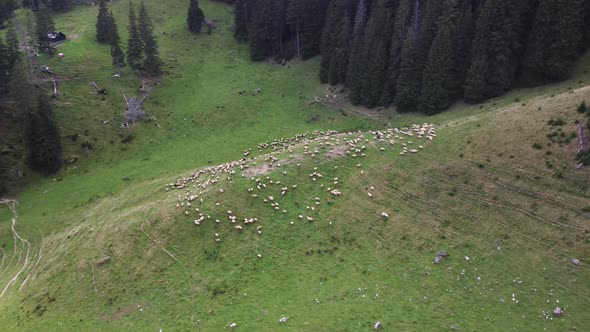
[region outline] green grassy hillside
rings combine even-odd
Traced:
[[[44,59],[63,80],[56,113],[64,135],[79,134],[78,142],[67,141],[67,152],[81,154],[80,142],[96,137],[96,149],[53,179],[32,179],[18,196],[16,232],[30,243],[29,263],[25,265],[27,246],[12,234],[9,209],[0,209],[0,243],[4,252],[0,277],[0,325],[9,331],[192,330],[219,331],[234,321],[243,331],[368,331],[377,320],[388,330],[407,331],[452,330],[583,330],[590,322],[589,306],[590,218],[590,170],[575,168],[575,140],[567,140],[583,116],[574,111],[581,100],[590,100],[586,60],[571,81],[531,90],[520,90],[482,105],[458,105],[450,111],[430,118],[387,112],[376,121],[309,103],[323,89],[317,82],[318,59],[286,66],[249,62],[247,50],[233,41],[231,34],[231,6],[201,1],[207,16],[220,19],[221,29],[210,35],[191,36],[185,30],[185,3],[180,1],[146,1],[155,21],[166,75],[155,86],[146,108],[157,120],[139,124],[129,132],[118,127],[124,107],[119,87],[132,95],[141,82],[127,71],[121,80],[114,79],[107,49],[94,43],[95,8],[85,7],[57,17],[57,26],[73,39],[60,47],[64,59]],[[167,185],[205,168],[238,160],[252,147],[245,173],[234,165],[233,173],[201,174],[189,187],[178,190]],[[348,133],[337,136],[322,136],[306,145],[302,141],[276,153],[257,144],[328,128]],[[377,131],[395,136],[394,128],[432,122],[438,135],[431,141],[414,137],[374,139]],[[112,5],[123,35],[128,3],[118,2]],[[110,89],[105,101],[91,93],[90,80]],[[400,155],[402,142],[410,141],[418,152]],[[431,264],[439,249],[451,255],[439,265]],[[553,317],[549,312],[558,306],[567,310],[563,317]],[[187,189],[198,197],[186,206]],[[563,126],[548,125],[548,120],[563,119]],[[202,188],[191,188],[209,179],[217,180]],[[127,145],[120,140],[131,133],[135,139]],[[243,225],[243,218],[257,218],[256,224]],[[239,219],[235,225],[228,219],[228,210]],[[344,153],[354,139],[356,152]],[[582,260],[583,266],[572,265],[570,258]],[[104,264],[96,263],[106,255],[112,258]],[[206,220],[195,226],[201,212]],[[276,167],[268,169],[270,155]],[[314,171],[323,175],[313,182]],[[279,324],[282,315],[290,320]],[[10,288],[5,286],[18,274]]]

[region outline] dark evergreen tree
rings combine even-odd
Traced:
[[[48,96],[43,93],[39,95],[37,111],[30,113],[29,136],[29,146],[28,144],[29,156],[28,161],[31,168],[46,175],[51,175],[56,173],[62,166],[62,147],[58,128],[54,120],[52,108]]]
[[[19,57],[18,44],[18,40],[16,33],[14,29],[9,29],[6,34],[6,38],[5,42],[0,36],[0,95],[4,95],[8,94],[9,90],[9,83],[12,76],[14,72],[14,68],[17,61]]]
[[[238,42],[246,42],[248,39],[250,19],[255,5],[255,0],[238,0],[235,2],[234,31],[234,36]]]
[[[284,17],[285,3],[283,0],[257,0],[248,30],[249,32],[248,40],[250,45],[250,52],[252,60],[256,61],[260,61],[272,56],[279,58],[283,56],[285,49],[283,43],[283,34],[285,27]]]
[[[346,82],[346,75],[348,59],[349,43],[351,28],[351,24],[349,14],[351,7],[352,1],[345,0],[341,1],[330,1],[325,24],[322,33],[320,48],[322,57],[320,67],[320,79],[322,83],[330,82],[334,84]],[[335,54],[337,49],[340,57],[344,55],[345,59],[338,59]],[[339,65],[333,63],[339,61]],[[341,68],[338,72],[336,68]]]
[[[584,51],[590,48],[590,1],[585,1],[584,4],[584,16],[583,20],[584,26],[584,41],[582,44],[582,51]]]
[[[356,11],[349,56],[347,75],[347,85],[350,90],[349,96],[350,100],[353,104],[360,104],[363,100],[363,86],[366,79],[366,59],[364,56],[364,30],[367,18],[367,10],[365,0],[360,0]]]
[[[70,8],[71,3],[69,2],[72,0],[52,0],[47,2],[51,4],[51,6],[52,10],[57,11],[64,11]]]
[[[469,32],[465,30],[471,16],[469,8],[464,8],[464,0],[445,0],[438,24],[438,30],[429,53],[422,77],[422,87],[419,106],[420,110],[428,114],[432,114],[445,109],[450,106],[451,102],[459,93],[464,80],[464,67],[460,62],[466,57],[459,54],[463,52],[468,53],[468,48],[461,48],[468,38]]]
[[[370,108],[380,105],[383,88],[387,75],[386,70],[388,66],[389,54],[392,29],[391,21],[394,19],[394,14],[395,10],[393,1],[388,0],[377,0],[372,9],[371,15],[367,23],[364,34],[363,57],[365,60],[365,80],[363,83],[361,103]]]
[[[582,45],[584,33],[584,24],[589,26],[590,22],[583,22],[583,18],[585,2],[581,0],[540,0],[533,27],[531,31],[524,62],[524,77],[526,81],[534,83],[544,83],[568,78]]]
[[[331,85],[334,85],[346,82],[346,76],[348,67],[349,49],[349,42],[351,30],[351,21],[348,15],[345,15],[339,26],[339,32],[336,37],[335,44],[329,65],[328,72],[328,80]]]
[[[99,4],[96,26],[96,40],[100,43],[107,43],[111,37],[109,35],[111,31],[110,23],[111,23],[110,17],[106,2],[105,0],[101,0]]]
[[[530,12],[532,1],[525,0],[521,1],[503,0],[489,0],[484,3],[476,25],[476,31],[472,49],[472,62],[468,70],[465,89],[465,99],[470,102],[478,102],[491,97],[499,96],[512,87],[518,71],[520,60],[524,51],[523,43],[526,38],[526,16],[523,12]]]
[[[129,10],[129,18],[127,50],[127,61],[130,67],[135,70],[141,70],[143,62],[143,46],[141,37],[138,29],[138,25],[133,5],[130,1]]]
[[[119,68],[125,66],[125,55],[123,51],[120,46],[120,37],[117,25],[112,12],[109,12],[109,22],[110,31],[109,44],[111,48],[111,56],[113,61],[113,65]]]
[[[319,53],[321,41],[321,33],[328,5],[328,1],[324,0],[289,0],[286,12],[286,20],[290,32],[288,38],[293,44],[294,53],[298,58],[306,59]]]
[[[203,12],[200,7],[197,0],[190,0],[190,4],[188,10],[187,23],[189,31],[195,34],[199,34],[201,31],[205,17]]]
[[[448,107],[451,101],[450,93],[448,89],[447,84],[451,77],[454,63],[454,50],[452,46],[452,27],[447,24],[443,24],[439,30],[431,48],[426,66],[424,70],[423,77],[422,88],[419,107],[421,111],[427,114],[433,114]]]
[[[4,23],[12,16],[14,11],[17,7],[17,4],[15,0],[7,0],[0,2],[0,29],[4,27]]]
[[[138,28],[143,47],[145,58],[143,66],[144,71],[150,74],[157,75],[160,73],[160,63],[158,46],[153,34],[152,22],[144,2],[142,0],[140,8],[139,21],[139,26]]]
[[[429,0],[424,3],[417,2],[414,9],[413,22],[404,42],[403,47],[399,75],[396,90],[397,92],[396,99],[398,106],[402,109],[413,109],[417,107],[421,91],[422,75],[429,51],[436,33],[436,23],[440,14],[441,4],[440,0]]]
[[[51,44],[51,41],[47,33],[51,33],[55,32],[55,26],[52,18],[47,8],[42,6],[35,12],[36,22],[36,38],[38,49],[42,52],[52,55],[54,53],[54,49]]]
[[[398,5],[393,23],[389,54],[389,64],[386,73],[386,80],[383,86],[383,93],[381,101],[381,105],[388,105],[393,102],[397,93],[397,82],[399,77],[401,62],[403,45],[406,39],[407,34],[411,27],[412,11],[415,0],[400,0]]]

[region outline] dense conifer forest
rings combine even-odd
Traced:
[[[453,101],[463,99],[468,102],[478,102],[498,96],[517,86],[531,86],[567,79],[577,57],[588,48],[590,37],[590,5],[588,1],[578,0],[340,0],[236,0],[235,5],[235,36],[238,41],[249,43],[252,60],[258,61],[271,58],[281,61],[295,57],[306,59],[321,54],[322,58],[319,76],[323,83],[347,85],[351,103],[370,107],[396,105],[402,110],[419,110],[427,114],[432,114],[448,108]]]

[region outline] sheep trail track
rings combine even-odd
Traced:
[[[8,205],[9,208],[12,213],[12,221],[11,228],[13,235],[15,239],[15,255],[17,250],[17,243],[16,238],[20,241],[26,249],[25,259],[22,266],[14,276],[8,281],[0,294],[1,299],[8,289],[18,278],[27,267],[30,262],[30,245],[29,241],[21,237],[15,228],[17,221],[18,217],[16,209],[17,201],[10,199],[4,199],[0,198],[0,204]],[[3,259],[5,254],[3,251]],[[8,265],[4,268],[8,269]]]

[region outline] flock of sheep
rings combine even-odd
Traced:
[[[210,195],[213,191],[221,194],[225,192],[220,183],[224,178],[230,181],[233,176],[242,176],[251,178],[252,185],[247,189],[247,193],[278,213],[288,214],[288,211],[280,206],[279,198],[297,190],[298,184],[287,184],[280,180],[274,180],[266,174],[275,169],[294,164],[299,167],[305,158],[315,159],[320,163],[339,158],[364,158],[369,148],[384,152],[394,150],[394,146],[402,146],[399,155],[418,152],[425,147],[421,142],[432,141],[436,136],[436,130],[433,124],[426,124],[368,132],[340,133],[333,131],[315,131],[291,137],[258,144],[258,152],[263,153],[270,148],[271,152],[250,158],[253,149],[244,150],[243,159],[216,166],[201,169],[190,175],[179,179],[166,185],[166,191],[174,190],[183,192],[177,195],[176,206],[198,226],[211,219],[220,225],[223,220],[213,218],[201,209],[205,199],[218,199],[218,195]],[[315,166],[308,179],[334,197],[342,196],[340,178],[334,177],[329,181]],[[229,210],[224,218],[237,231],[242,231],[249,225],[259,223],[259,218],[251,216],[242,216]],[[310,205],[306,206],[306,213],[297,213],[297,219],[313,222],[316,207],[322,204],[320,197],[315,197]],[[380,212],[380,216],[385,219],[389,218],[388,212]],[[262,234],[262,225],[256,225],[257,234]],[[214,241],[221,242],[220,235],[215,232]],[[372,185],[367,197],[372,198],[374,189]],[[288,172],[283,168],[279,174],[286,176]],[[273,189],[281,194],[276,197],[272,195]],[[363,174],[362,164],[356,165]],[[216,202],[215,206],[220,207],[222,203]],[[290,221],[291,226],[296,222]]]

